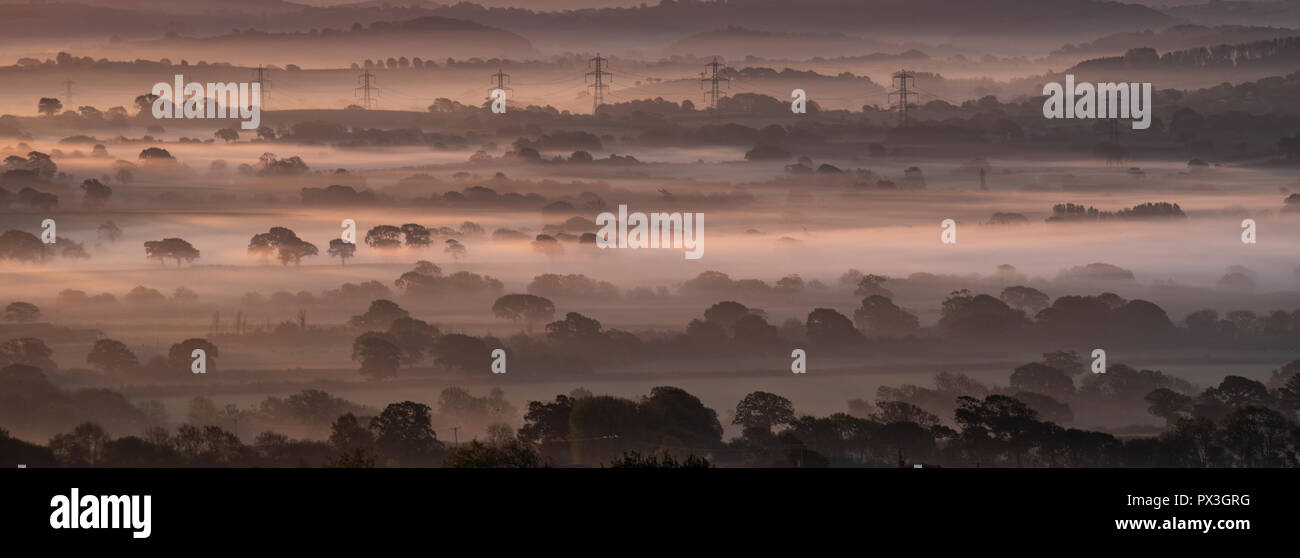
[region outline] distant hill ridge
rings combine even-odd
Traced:
[[[1094,0],[983,0],[975,1],[929,0],[735,0],[726,3],[689,0],[664,0],[657,4],[625,8],[590,9],[554,12],[538,12],[515,8],[488,8],[472,3],[459,3],[432,10],[439,15],[468,19],[521,31],[536,27],[609,30],[626,29],[645,32],[670,30],[685,34],[711,30],[721,22],[742,27],[800,32],[884,31],[903,29],[920,34],[940,31],[957,34],[986,34],[992,32],[1019,34],[1077,33],[1102,29],[1106,32],[1168,26],[1179,23],[1178,19],[1146,6]]]
[[[676,38],[717,28],[722,23],[754,29],[799,33],[866,33],[984,37],[1051,37],[1074,41],[1103,34],[1165,27],[1179,23],[1178,19],[1146,6],[1094,0],[733,0],[726,2],[668,0],[626,8],[607,8],[550,12],[516,8],[490,8],[466,2],[443,5],[402,2],[311,7],[280,0],[187,0],[156,4],[139,1],[82,0],[28,4],[0,3],[0,43],[30,37],[121,36],[155,36],[171,30],[191,34],[213,34],[236,27],[282,30],[347,29],[354,23],[407,20],[429,15],[470,21],[523,34],[582,32],[588,35],[641,36]]]
[[[1122,56],[1096,58],[1083,61],[1066,71],[1088,71],[1148,68],[1153,69],[1180,69],[1271,66],[1277,65],[1294,67],[1300,64],[1300,35],[1289,37],[1231,45],[1223,45],[1168,51],[1161,55],[1153,48],[1133,48]]]
[[[1300,30],[1282,27],[1227,25],[1212,26],[1189,24],[1180,24],[1157,31],[1147,30],[1108,34],[1092,41],[1066,45],[1051,54],[1063,54],[1103,56],[1116,54],[1133,48],[1150,47],[1160,50],[1174,50],[1222,44],[1233,44],[1272,39],[1300,34]]]
[[[530,55],[536,52],[531,42],[518,34],[472,21],[434,16],[425,16],[408,21],[374,22],[369,27],[358,25],[350,29],[332,29],[305,31],[271,32],[252,29],[245,31],[236,30],[223,35],[192,37],[169,34],[161,39],[116,42],[105,47],[104,53],[120,57],[142,49],[164,49],[175,58],[201,58],[215,47],[273,49],[278,45],[315,48],[317,42],[322,48],[317,51],[346,58],[348,53],[366,51],[382,54],[408,52],[415,54],[435,53],[450,57],[517,57]]]

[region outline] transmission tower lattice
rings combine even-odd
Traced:
[[[254,82],[258,84],[260,92],[259,107],[264,108],[266,107],[267,93],[271,86],[271,81],[265,77],[266,70],[260,63],[256,71]]]
[[[701,74],[701,86],[703,87],[706,82],[710,83],[710,88],[706,93],[706,103],[711,108],[716,109],[720,94],[719,84],[724,80],[727,84],[727,88],[730,89],[730,78],[721,77],[718,70],[727,66],[721,63],[714,57],[713,61],[705,66],[706,70],[710,70],[710,75]]]
[[[354,94],[360,92],[362,103],[363,108],[370,110],[375,103],[373,91],[375,88],[376,76],[367,69],[357,79],[361,86],[354,88]]]
[[[510,75],[503,73],[501,69],[499,68],[497,73],[491,75],[490,80],[495,83],[495,87],[489,90],[490,95],[494,91],[499,89],[503,91],[513,91],[513,89],[508,86]]]
[[[612,83],[612,79],[608,74],[607,68],[609,60],[601,57],[598,52],[595,57],[589,60],[589,68],[594,66],[594,70],[585,74],[584,81],[588,75],[594,78],[592,82],[587,86],[592,92],[593,100],[593,110],[592,114],[594,115],[599,106],[604,103],[604,93],[609,87],[607,80]]]
[[[887,94],[892,108],[893,105],[893,97],[898,96],[898,104],[896,109],[899,114],[899,127],[906,127],[909,122],[909,113],[913,98],[919,99],[920,94],[915,91],[915,73],[902,70],[893,74],[891,84],[895,89]]]

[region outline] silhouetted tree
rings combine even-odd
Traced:
[[[41,339],[26,337],[6,340],[0,344],[0,369],[15,364],[25,365],[48,371],[58,368],[53,359],[53,352]]]
[[[1018,333],[1027,323],[1023,313],[1013,310],[1005,303],[998,299],[988,295],[973,295],[967,291],[962,290],[953,293],[943,301],[941,317],[938,324],[941,331],[958,338],[987,341],[1005,339]]]
[[[69,433],[58,434],[51,438],[49,446],[59,464],[77,466],[96,465],[101,463],[105,444],[109,441],[110,437],[98,424],[91,422],[82,422]]]
[[[1296,462],[1293,445],[1295,424],[1289,421],[1277,411],[1266,407],[1250,405],[1235,409],[1224,419],[1222,435],[1224,446],[1234,454],[1245,467],[1270,467],[1295,466]]]
[[[493,315],[500,318],[508,319],[517,323],[522,321],[530,334],[534,325],[539,322],[547,322],[554,319],[555,308],[553,303],[545,298],[529,294],[508,294],[497,299],[493,304],[492,311]]]
[[[792,403],[786,398],[767,392],[757,391],[748,394],[737,404],[733,424],[740,425],[747,431],[754,429],[769,432],[775,427],[780,425],[789,424],[794,420],[794,411]]]
[[[869,445],[873,452],[881,456],[900,459],[900,466],[909,461],[914,462],[920,462],[933,453],[935,446],[934,436],[930,430],[914,422],[906,421],[900,421],[886,424],[874,432],[870,438]]]
[[[917,317],[894,304],[892,300],[881,295],[872,295],[863,299],[860,307],[854,313],[854,323],[860,330],[869,335],[897,337],[912,334],[919,328],[919,321]]]
[[[119,341],[111,339],[100,339],[94,344],[85,361],[103,372],[116,375],[125,373],[133,370],[140,365],[136,356],[126,345]]]
[[[737,321],[750,314],[750,309],[740,303],[733,301],[724,301],[715,304],[705,310],[704,315],[706,321],[716,324],[727,334],[731,335]]]
[[[148,147],[140,152],[138,159],[147,163],[152,162],[174,162],[175,159],[168,150],[157,147]]]
[[[568,451],[566,443],[569,435],[570,414],[573,407],[573,399],[564,395],[557,395],[552,403],[533,401],[529,403],[527,412],[524,416],[525,425],[518,430],[518,439],[541,448],[542,453],[549,455],[558,450]]]
[[[397,227],[389,225],[379,225],[369,230],[365,236],[364,241],[368,246],[378,249],[391,249],[401,247],[403,239],[403,233],[401,229]]]
[[[733,327],[733,338],[736,344],[744,347],[765,348],[771,348],[778,344],[780,340],[778,329],[774,326],[770,325],[764,317],[753,314],[749,314],[736,321]]]
[[[446,460],[446,466],[453,468],[537,468],[543,466],[543,459],[534,449],[518,442],[513,441],[502,444],[485,444],[477,440],[473,440],[467,444],[462,445],[453,450]]]
[[[467,255],[467,248],[455,239],[447,239],[444,243],[445,245],[444,252],[448,254],[454,261],[458,261]]]
[[[217,360],[219,353],[217,346],[202,338],[190,338],[171,346],[168,352],[168,364],[173,373],[183,372],[188,373],[192,372],[192,365],[195,359],[192,355],[195,349],[203,349],[206,362],[206,373],[214,373],[217,369]]]
[[[248,247],[248,253],[264,258],[275,256],[281,261],[282,265],[292,262],[298,265],[303,257],[310,257],[319,254],[316,246],[299,238],[292,230],[282,227],[273,227],[268,232],[255,235],[251,238]]]
[[[893,298],[893,293],[889,290],[883,287],[883,284],[889,280],[888,277],[874,274],[868,274],[860,277],[856,283],[854,292],[855,296],[868,297],[877,295],[889,298]],[[850,275],[851,278],[856,275]]]
[[[409,317],[402,317],[393,321],[387,332],[402,351],[402,360],[411,366],[424,360],[426,354],[433,349],[435,339],[439,334],[438,328],[423,321]]]
[[[1290,377],[1285,384],[1278,389],[1278,396],[1279,404],[1294,413],[1300,412],[1300,374],[1295,374]]]
[[[374,442],[374,434],[360,423],[362,422],[354,414],[349,412],[340,416],[332,423],[329,443],[339,451],[344,453],[360,451],[369,452],[373,450]]]
[[[380,414],[372,419],[369,426],[375,435],[375,445],[381,457],[387,460],[403,466],[433,466],[435,457],[444,450],[431,427],[430,408],[426,405],[408,401],[388,405]]]
[[[83,181],[80,187],[84,191],[83,206],[90,208],[97,208],[103,206],[111,197],[113,192],[112,189],[96,179],[91,178]]]
[[[666,451],[660,455],[644,455],[635,451],[624,452],[618,459],[609,463],[609,468],[654,469],[699,469],[713,467],[708,459],[690,454],[683,460],[679,461]]]
[[[990,395],[981,400],[966,396],[959,397],[955,418],[962,427],[962,444],[971,452],[989,459],[996,460],[1009,453],[1017,466],[1021,465],[1027,452],[1042,440],[1042,436],[1050,431],[1051,424],[1038,421],[1038,413],[1017,399],[1001,395]]]
[[[168,259],[175,259],[179,268],[182,261],[189,262],[199,258],[201,252],[196,249],[188,242],[179,238],[166,238],[158,241],[146,241],[144,245],[146,256],[150,259],[157,259],[161,263]]]
[[[239,135],[238,131],[232,128],[225,128],[217,130],[213,136],[228,143],[239,139]]]
[[[0,259],[8,259],[26,262],[43,262],[49,254],[45,245],[38,237],[24,231],[9,230],[0,235]]]
[[[38,112],[47,116],[53,116],[63,109],[63,105],[57,98],[41,98],[38,103]]]
[[[356,246],[354,243],[346,242],[341,239],[336,238],[331,240],[329,245],[328,252],[329,257],[339,257],[341,264],[345,265],[347,259],[355,256]]]
[[[910,403],[902,401],[878,401],[876,405],[878,410],[872,417],[875,421],[886,425],[896,423],[914,423],[926,428],[930,428],[941,424],[940,419],[933,414]]]
[[[545,234],[538,234],[530,244],[535,251],[552,258],[556,257],[564,253],[564,248],[555,237]]]
[[[1168,427],[1172,427],[1179,419],[1187,417],[1193,408],[1191,397],[1166,388],[1160,388],[1151,392],[1144,397],[1145,401],[1150,404],[1148,411],[1153,415],[1165,419]]]
[[[17,301],[11,303],[5,307],[3,317],[4,321],[19,323],[29,323],[37,321],[40,317],[41,313],[39,308],[35,305],[27,302]]]
[[[807,337],[810,343],[829,347],[846,346],[861,341],[862,335],[847,317],[832,309],[826,308],[816,308],[809,314],[806,323]]]
[[[1117,323],[1119,333],[1128,335],[1131,339],[1139,339],[1148,344],[1157,344],[1171,339],[1175,331],[1175,327],[1164,310],[1157,305],[1148,301],[1135,299],[1127,302],[1115,310],[1114,319]]]
[[[602,339],[602,327],[599,321],[574,312],[568,312],[564,319],[549,323],[546,327],[547,337],[553,341],[562,342],[572,341],[583,342],[592,342]]]
[[[679,388],[668,386],[653,387],[648,396],[642,398],[640,405],[641,412],[645,420],[649,421],[657,437],[675,439],[686,447],[701,448],[720,446],[722,440],[723,428],[717,417],[716,411],[707,407],[695,396]]]
[[[14,438],[10,434],[7,430],[0,428],[0,467],[14,468],[21,464],[30,467],[51,467],[56,465],[55,456],[49,448]]]
[[[371,302],[370,306],[364,314],[352,317],[349,321],[349,325],[357,328],[380,331],[389,329],[395,321],[401,318],[409,317],[409,313],[394,302],[386,299],[379,299]]]
[[[133,102],[137,109],[139,114],[146,114],[151,113],[152,107],[158,96],[151,93],[149,94],[140,95],[134,98]]]
[[[429,246],[432,240],[432,234],[430,230],[423,226],[411,223],[402,225],[400,228],[404,237],[405,245],[409,247],[422,248]]]
[[[432,352],[438,365],[447,368],[458,369],[467,372],[480,372],[489,370],[491,362],[491,347],[482,339],[462,334],[449,334],[440,335],[436,340]]]
[[[1270,397],[1267,387],[1261,382],[1240,376],[1229,375],[1216,387],[1208,388],[1199,396],[1203,400],[1215,400],[1230,409],[1253,405],[1263,405],[1267,403]]]
[[[352,360],[361,362],[360,373],[374,380],[382,379],[386,377],[396,377],[403,353],[393,336],[385,333],[371,331],[362,334],[354,340],[352,352]]]
[[[161,292],[155,289],[140,285],[135,287],[124,296],[124,300],[129,304],[136,305],[157,305],[166,302],[166,297]]]

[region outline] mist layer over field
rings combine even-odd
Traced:
[[[1300,10],[1290,6],[1001,0],[995,8],[945,0],[680,2],[560,1],[527,6],[413,3],[171,2],[164,6],[99,1],[0,5],[0,291],[0,428],[21,440],[49,441],[50,463],[135,464],[126,458],[76,457],[84,441],[139,436],[159,452],[143,464],[457,466],[459,442],[474,439],[533,464],[602,466],[633,452],[704,456],[726,466],[803,466],[810,450],[832,465],[977,464],[1184,466],[1293,466],[1295,452],[1255,456],[1240,429],[1260,424],[1294,427],[1300,414],[1300,91]],[[1074,82],[1150,84],[1149,121],[1044,117],[1044,85]],[[155,83],[258,83],[257,118],[156,117]],[[699,246],[603,248],[613,215],[691,216]],[[985,436],[1005,414],[1035,425],[1032,452]],[[397,415],[413,420],[421,444],[383,448]],[[1189,451],[1208,436],[1225,449]]]

